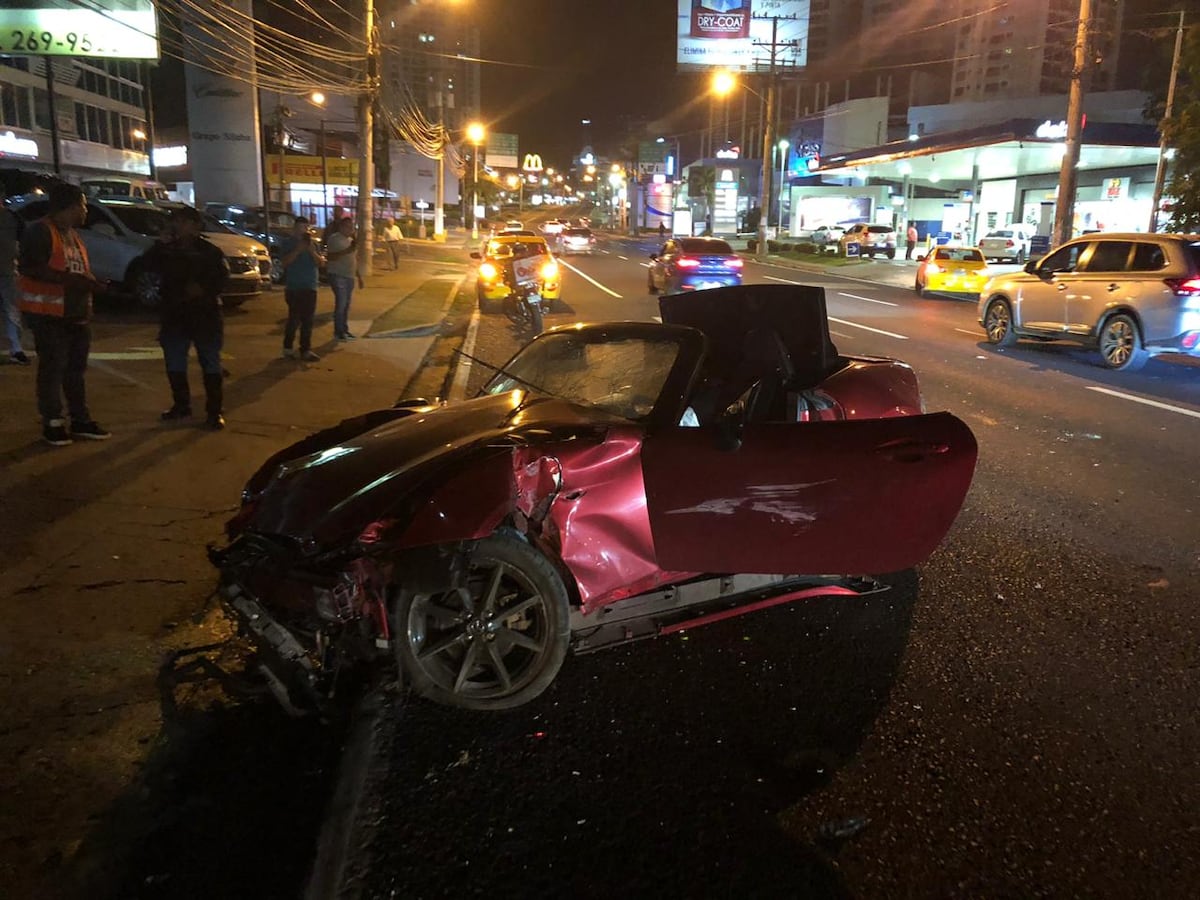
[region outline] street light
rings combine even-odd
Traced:
[[[328,183],[327,170],[325,120],[323,116],[319,121],[320,127],[319,134],[322,181],[322,204],[323,208],[322,215],[322,225],[327,224],[329,215],[327,181]],[[324,109],[326,102],[326,96],[320,91],[313,91],[309,97],[310,102],[319,108]]]
[[[727,70],[718,70],[713,75],[711,85],[712,93],[720,97],[724,97],[730,94],[737,85],[737,78],[733,73]]]
[[[472,215],[472,240],[478,240],[479,235],[477,211],[478,205],[478,162],[479,146],[483,141],[486,133],[485,128],[481,123],[473,122],[467,126],[467,138],[474,145],[473,162],[473,180],[472,184],[473,192]]]
[[[779,176],[780,180],[779,187],[777,221],[777,237],[780,229],[783,227],[783,217],[784,181],[787,156],[787,152],[790,145],[788,139],[784,138],[779,140],[777,145],[780,157]]]

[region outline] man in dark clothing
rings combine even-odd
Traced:
[[[62,183],[49,189],[48,216],[29,225],[22,236],[19,255],[18,304],[33,335],[38,358],[36,382],[38,409],[43,421],[43,440],[54,446],[71,445],[75,439],[106,440],[112,435],[92,419],[86,403],[85,375],[90,349],[90,320],[93,292],[106,287],[91,274],[86,250],[75,230],[85,222],[87,214],[86,196],[78,186]],[[69,432],[62,414],[65,396],[72,425]]]
[[[295,222],[293,235],[286,240],[281,249],[284,274],[285,297],[289,314],[283,341],[283,358],[296,358],[293,343],[299,329],[300,359],[311,362],[318,361],[320,357],[311,350],[311,340],[316,304],[321,257],[314,245],[308,229],[309,223],[305,217],[298,217]]]
[[[223,378],[221,358],[224,331],[219,298],[229,276],[229,268],[222,252],[202,237],[203,218],[197,209],[186,207],[175,210],[171,218],[173,234],[168,240],[158,242],[143,257],[145,267],[161,279],[159,341],[162,347],[173,400],[172,406],[160,415],[163,420],[172,421],[190,417],[192,413],[187,371],[189,350],[194,343],[203,375],[206,398],[206,425],[217,431],[225,427],[223,415]]]

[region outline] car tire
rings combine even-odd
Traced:
[[[886,255],[889,260],[895,259],[896,254],[896,250],[889,250]]]
[[[1016,263],[1019,265],[1024,265],[1026,261],[1026,255],[1024,250],[1019,250],[1016,256]]]
[[[544,556],[514,532],[500,531],[478,542],[468,555],[459,588],[429,593],[403,592],[394,608],[394,645],[398,660],[418,694],[439,704],[477,710],[501,710],[523,705],[540,695],[557,675],[567,652],[569,637],[569,609],[566,589],[557,571]],[[512,600],[497,609],[495,604],[501,600]],[[489,588],[492,594],[489,614]]]
[[[988,304],[985,310],[983,325],[989,343],[999,347],[1006,347],[1011,346],[1018,340],[1014,327],[1011,307],[1006,299],[998,297],[992,299]]]
[[[224,309],[235,309],[241,307],[248,297],[239,295],[240,296],[225,296],[221,297],[221,304]]]
[[[1098,338],[1098,346],[1103,364],[1108,368],[1116,371],[1131,372],[1140,370],[1148,360],[1149,354],[1143,346],[1139,328],[1133,316],[1125,313],[1119,313],[1109,317],[1101,327]]]
[[[127,274],[126,279],[128,290],[139,304],[148,309],[153,309],[157,308],[161,299],[161,277],[156,273],[150,271],[139,264],[135,264]]]

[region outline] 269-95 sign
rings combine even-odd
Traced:
[[[20,8],[0,8],[0,53],[15,55],[86,57],[105,57],[125,59],[159,59],[157,19],[152,0],[95,0],[84,5],[68,0],[29,0]]]

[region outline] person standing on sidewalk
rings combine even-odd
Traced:
[[[918,239],[918,232],[914,223],[909,223],[906,233],[906,249],[905,260],[911,260],[913,252],[916,246]]]
[[[281,247],[285,298],[289,313],[284,336],[282,356],[286,358],[297,358],[292,346],[299,329],[299,356],[306,361],[318,361],[320,357],[311,350],[313,323],[316,308],[319,273],[321,258],[313,243],[308,220],[299,216],[295,221],[292,234]]]
[[[382,232],[382,236],[389,253],[393,270],[397,270],[401,248],[405,239],[404,234],[394,218],[388,218],[388,224]]]
[[[91,274],[87,253],[76,231],[87,218],[86,196],[78,186],[62,183],[50,187],[48,216],[29,225],[22,237],[19,256],[18,303],[34,336],[37,355],[37,403],[43,423],[43,440],[54,446],[70,445],[74,439],[105,440],[112,435],[92,419],[86,403],[85,373],[90,349],[90,319],[93,293],[105,286]],[[64,395],[72,423],[69,432],[62,414]]]
[[[16,292],[15,271],[18,242],[19,222],[15,214],[2,204],[6,194],[4,187],[0,184],[0,317],[3,321],[9,345],[9,358],[13,363],[25,366],[30,365],[29,356],[24,352],[21,341],[22,332]]]
[[[172,421],[191,417],[192,411],[187,369],[190,345],[194,344],[202,372],[206,398],[206,425],[217,431],[225,427],[223,415],[223,376],[221,360],[223,329],[220,296],[229,276],[229,267],[221,250],[202,238],[203,220],[201,213],[191,206],[175,210],[171,218],[174,233],[170,240],[157,242],[143,257],[147,270],[158,274],[161,280],[160,323],[159,341],[162,347],[173,405],[160,415],[163,420]]]
[[[334,295],[334,336],[337,341],[349,341],[357,339],[349,331],[348,316],[357,273],[356,251],[357,239],[354,233],[354,222],[348,216],[338,220],[338,228],[330,237],[326,249],[328,279]]]

